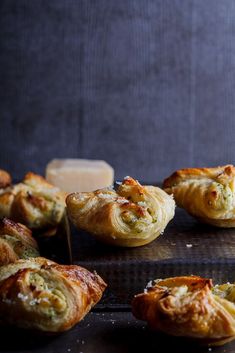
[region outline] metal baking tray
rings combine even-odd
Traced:
[[[105,279],[108,284],[108,288],[100,305],[108,309],[109,308],[117,307],[122,308],[129,307],[133,295],[142,291],[150,280],[172,276],[187,275],[193,274],[213,279],[214,283],[235,282],[235,229],[222,229],[199,223],[191,217],[183,210],[177,208],[175,217],[168,225],[163,235],[159,236],[156,240],[149,244],[138,248],[118,248],[105,245],[97,241],[89,234],[83,231],[79,231],[72,227],[72,247],[73,263],[83,266],[91,270],[95,270]]]

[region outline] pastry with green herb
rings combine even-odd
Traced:
[[[226,166],[211,168],[192,168],[179,170],[174,173],[164,181],[163,186],[164,190],[169,194],[173,195],[177,205],[185,210],[200,221],[206,223],[219,227],[235,227],[235,167],[232,165],[226,165]]]
[[[182,276],[156,280],[148,284],[144,292],[135,296],[132,303],[132,309],[133,313],[136,318],[147,322],[151,329],[165,333],[174,336],[186,337],[205,345],[221,345],[235,339],[235,284],[228,284],[218,285],[213,287],[212,280],[196,276]]]
[[[54,262],[41,257],[24,260],[19,260],[14,263],[0,267],[0,322],[16,326],[23,328],[51,333],[63,332],[69,329],[81,320],[101,298],[106,286],[105,282],[99,277],[97,273],[93,273],[79,266],[73,265],[60,265]]]
[[[143,245],[152,241],[162,233],[170,220],[174,217],[175,207],[175,203],[172,197],[159,188],[154,186],[143,186],[137,181],[131,177],[127,177],[114,189],[109,187],[92,192],[82,192],[69,194],[66,200],[68,213],[71,220],[78,229],[82,229],[88,231],[98,239],[108,244],[127,247],[134,247]]]

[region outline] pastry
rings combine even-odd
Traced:
[[[70,194],[66,200],[69,217],[78,229],[82,229],[91,233],[98,239],[106,243],[114,245],[132,247],[143,245],[153,240],[161,234],[164,230],[169,221],[173,218],[175,209],[175,203],[172,197],[168,195],[158,187],[150,186],[142,186],[137,181],[130,177],[126,177],[118,187],[116,191],[111,188],[106,188],[91,192],[83,192]]]
[[[164,181],[163,186],[164,190],[169,194],[173,194],[176,204],[180,207],[184,208],[187,212],[201,221],[219,227],[235,227],[235,167],[231,165],[225,165],[227,166],[212,168],[196,168],[179,170],[174,173]]]
[[[96,273],[92,273],[81,267],[73,265],[68,266],[64,265],[59,265],[44,258],[37,257],[26,260],[19,260],[14,263],[0,267],[0,320],[2,323],[48,332],[61,332],[69,329],[81,320],[100,299],[106,286],[104,282]]]
[[[7,186],[11,185],[12,180],[10,174],[4,170],[0,169],[0,189],[3,188],[7,187]]]
[[[145,320],[153,330],[160,331],[173,336],[182,336],[194,339],[203,344],[214,345],[221,345],[235,338],[235,284],[228,284],[212,287],[212,280],[194,276],[169,278],[162,280],[156,280],[153,284],[148,286],[144,293],[135,296],[132,303],[132,308],[134,316],[141,320]]]
[[[32,236],[32,232],[25,226],[19,223],[16,223],[6,218],[0,221],[0,266],[13,262],[21,258],[24,259],[31,257],[35,257],[39,256],[38,246],[36,242]]]
[[[55,228],[60,222],[63,216],[65,208],[65,197],[66,195],[57,188],[50,184],[42,177],[33,173],[29,172],[25,176],[22,182],[17,184],[0,190],[0,218],[7,217],[13,220],[24,224],[31,229],[42,229]]]

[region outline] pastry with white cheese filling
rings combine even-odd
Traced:
[[[84,192],[69,194],[66,200],[69,217],[78,229],[82,229],[87,231],[94,235],[97,239],[109,244],[121,246],[134,247],[146,244],[158,237],[163,232],[169,221],[173,218],[175,209],[175,203],[172,197],[159,188],[154,186],[143,186],[137,181],[130,177],[126,177],[120,185],[118,185],[117,190],[110,188],[106,188],[91,192]]]

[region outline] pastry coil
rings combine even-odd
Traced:
[[[78,229],[82,229],[91,233],[98,239],[106,243],[114,245],[132,247],[143,245],[153,240],[163,232],[168,223],[174,217],[175,204],[173,198],[168,195],[158,187],[152,186],[143,186],[131,177],[127,177],[118,185],[117,190],[110,188],[106,188],[91,192],[84,192],[69,194],[66,200],[69,217]]]

